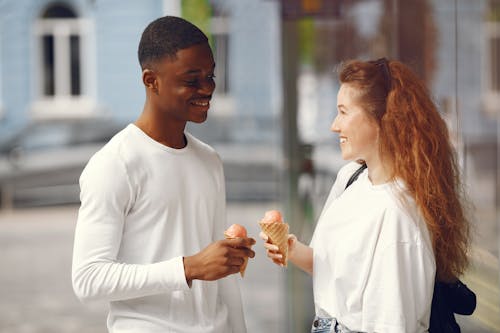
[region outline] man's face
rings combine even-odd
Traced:
[[[211,98],[215,88],[214,77],[214,71],[215,65],[211,49],[207,43],[202,43],[178,51],[175,59],[166,58],[158,62],[154,71],[156,74],[156,91],[152,95],[156,110],[162,113],[162,116],[172,121],[201,123],[206,120]]]

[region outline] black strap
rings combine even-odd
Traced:
[[[366,163],[363,163],[352,175],[349,179],[345,187],[346,190],[354,181],[356,181],[359,176],[367,167]]]

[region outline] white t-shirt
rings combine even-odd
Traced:
[[[435,273],[435,261],[427,227],[413,200],[406,194],[404,205],[397,193],[402,193],[404,187],[400,182],[372,186],[366,169],[353,184],[344,191],[346,183],[359,165],[353,162],[343,167],[340,171],[319,220],[311,242],[313,250],[313,282],[315,306],[317,315],[330,315],[353,331],[386,333],[419,332],[426,332],[428,328]]]
[[[212,148],[186,133],[187,145],[184,149],[173,149],[156,142],[131,123],[91,158],[80,178],[81,202],[75,236],[72,273],[73,287],[78,297],[83,300],[102,299],[110,301],[108,328],[112,333],[195,332],[246,332],[238,283],[235,275],[211,282],[194,280],[190,289],[186,282],[182,256],[193,255],[217,239],[223,239],[223,232],[226,228],[225,205],[225,187],[221,160]]]

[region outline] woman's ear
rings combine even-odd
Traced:
[[[157,85],[157,76],[155,72],[153,70],[149,69],[144,69],[142,72],[142,79],[146,89],[156,93],[158,92]]]

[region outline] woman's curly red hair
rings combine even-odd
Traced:
[[[393,178],[403,180],[426,222],[433,244],[436,261],[437,279],[444,281],[453,281],[463,273],[468,265],[468,252],[470,241],[469,222],[464,210],[464,195],[460,178],[460,172],[455,152],[450,141],[448,130],[445,122],[440,115],[425,85],[407,66],[397,61],[354,61],[345,62],[340,71],[340,82],[358,89],[357,100],[368,114],[376,120],[380,127],[380,151],[382,156],[393,162]]]

